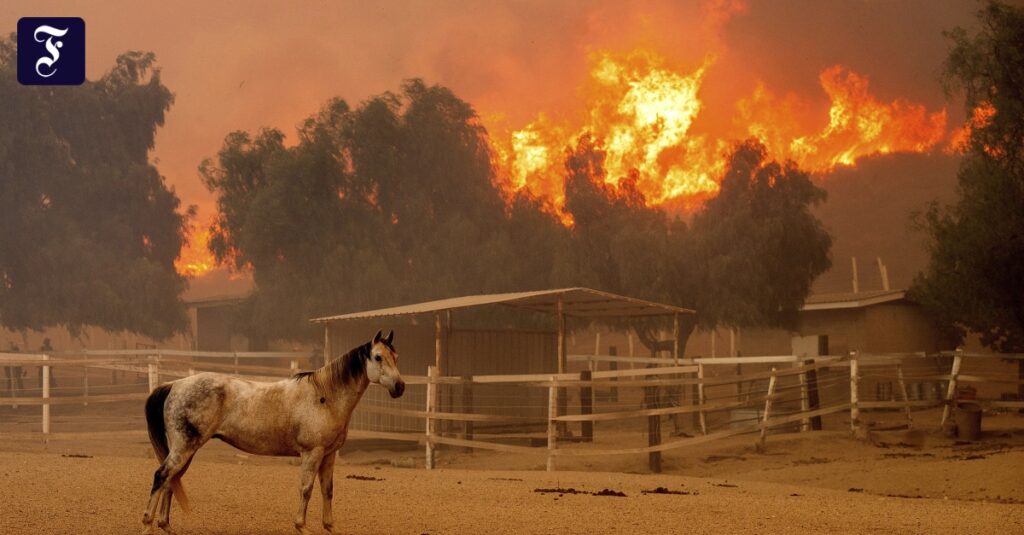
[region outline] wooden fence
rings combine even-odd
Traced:
[[[638,359],[605,355],[571,356],[569,360],[617,363],[619,369],[600,371],[594,367],[578,373],[460,377],[438,376],[432,365],[425,376],[406,376],[407,384],[424,386],[423,410],[387,408],[364,403],[358,410],[419,419],[421,430],[354,430],[349,436],[417,442],[425,446],[425,467],[433,469],[438,446],[445,446],[547,456],[546,469],[554,471],[559,457],[647,454],[651,471],[660,471],[661,453],[743,434],[758,434],[757,445],[764,446],[769,430],[790,427],[803,432],[822,428],[813,421],[827,415],[848,415],[851,431],[864,424],[864,411],[897,410],[904,414],[906,428],[913,427],[913,411],[944,406],[943,423],[956,399],[958,385],[968,382],[991,382],[1016,385],[1022,381],[1003,375],[968,375],[961,373],[963,363],[984,359],[1022,359],[1024,355],[947,353],[930,356],[923,353],[864,355],[855,352],[843,357],[813,357],[781,356],[681,359],[678,366],[670,359]],[[546,417],[512,416],[477,411],[470,391],[498,384],[546,390]],[[618,421],[645,421],[647,444],[629,447],[594,447],[594,423]],[[601,389],[644,391],[638,405],[626,408],[624,403],[609,405],[613,410],[596,411],[595,392]],[[696,435],[665,439],[661,428],[662,418],[694,415]],[[510,432],[475,436],[473,424],[542,425],[543,434]],[[708,423],[711,415],[741,409],[756,409],[756,417],[750,421],[738,421],[730,415],[716,430]],[[707,395],[711,389],[763,382],[763,389],[712,398]],[[439,406],[439,388],[463,388],[460,408]],[[574,414],[561,413],[557,402],[560,390],[572,391],[578,401]],[[984,407],[1024,408],[1023,400],[977,399]],[[867,384],[876,385],[878,391],[891,393],[887,400],[863,396]],[[666,405],[657,390],[672,390],[680,399]],[[715,376],[713,369],[740,367],[743,371],[730,376]],[[696,393],[685,403],[680,394],[687,385]],[[568,424],[582,424],[577,437],[565,431]],[[529,437],[533,445],[511,443]],[[779,403],[789,403],[792,407],[782,411]],[[931,395],[941,387],[944,395]],[[911,395],[916,384],[919,395]],[[880,388],[895,383],[896,388]]]
[[[41,427],[44,434],[51,432],[51,405],[90,404],[145,400],[153,389],[160,384],[163,378],[181,378],[203,371],[213,371],[242,375],[252,379],[273,380],[286,377],[298,370],[300,362],[308,362],[311,356],[308,352],[217,352],[153,349],[149,350],[89,350],[44,354],[0,353],[0,368],[4,368],[7,383],[1,403],[16,408],[20,406],[41,406]],[[122,385],[132,391],[121,393],[96,393],[96,385],[90,385],[90,370],[105,370],[146,375],[145,391],[137,384]],[[82,371],[79,385],[66,387],[57,395],[53,392],[51,374],[55,368],[76,369]],[[24,367],[40,369],[39,388],[31,389],[16,386],[20,382],[20,373]],[[248,364],[254,359],[287,362],[288,367]],[[39,391],[37,396],[24,395],[26,391]]]
[[[414,442],[425,446],[425,467],[433,469],[439,446],[545,455],[547,470],[554,470],[561,456],[647,455],[651,470],[660,471],[661,453],[744,434],[757,434],[757,445],[764,447],[769,431],[784,428],[805,432],[822,428],[821,417],[847,414],[850,428],[856,430],[867,411],[901,411],[907,428],[914,426],[913,412],[925,408],[943,407],[942,422],[948,419],[959,389],[964,384],[1017,386],[1023,383],[1015,374],[994,373],[974,364],[984,361],[1024,359],[1023,355],[955,353],[927,355],[923,353],[813,357],[779,356],[679,359],[656,359],[593,355],[570,356],[570,361],[585,362],[587,369],[576,373],[511,375],[439,376],[431,365],[424,376],[402,375],[408,386],[402,405],[372,388],[356,412],[387,417],[373,425],[352,426],[349,436]],[[41,354],[0,353],[0,367],[41,367],[39,396],[13,395],[0,399],[1,404],[41,406],[42,433],[51,433],[51,405],[142,401],[163,379],[185,377],[204,370],[232,373],[258,380],[277,380],[309,366],[312,354],[292,352],[226,353],[161,350],[136,350]],[[53,396],[48,379],[53,368],[131,372],[146,378],[127,393],[98,393],[90,389],[88,372],[82,375],[82,383]],[[1024,408],[1022,399],[977,399],[984,407]],[[511,385],[517,391],[536,391],[544,394],[519,397],[507,394]],[[488,388],[501,385],[501,398],[488,394]],[[661,426],[667,418],[676,430],[668,434]],[[557,400],[569,398],[576,400],[568,407]],[[602,362],[616,368],[600,370]]]

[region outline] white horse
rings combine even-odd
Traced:
[[[386,387],[393,398],[401,397],[405,387],[397,367],[398,355],[393,345],[393,331],[383,338],[379,330],[372,341],[355,348],[340,358],[329,362],[316,371],[300,373],[288,379],[271,383],[255,382],[215,373],[202,373],[162,385],[152,392],[146,403],[146,415],[151,442],[161,465],[155,472],[151,495],[142,521],[151,532],[154,517],[159,527],[169,531],[171,496],[176,496],[183,510],[190,510],[180,481],[197,450],[211,438],[218,438],[245,452],[261,455],[301,457],[300,506],[293,523],[299,532],[305,532],[306,513],[315,477],[319,476],[323,502],[323,527],[332,533],[333,469],[336,451],[344,444],[351,415],[369,384],[376,383]]]

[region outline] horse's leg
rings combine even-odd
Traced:
[[[169,524],[169,514],[171,494],[170,486],[172,481],[180,475],[190,462],[198,448],[187,445],[181,445],[182,441],[172,441],[172,443],[177,442],[154,475],[154,481],[149,504],[144,519],[144,523],[149,524],[155,518],[159,527],[165,530]]]
[[[159,526],[170,532],[170,516],[173,493],[173,482],[181,479],[188,469],[197,450],[193,450],[181,470],[173,477],[168,479],[167,487],[162,493],[162,498],[159,504],[156,516],[157,520]]]
[[[332,512],[334,464],[336,456],[335,452],[330,452],[325,455],[319,469],[319,474],[320,486],[323,500],[322,515],[323,527],[329,533],[333,533],[333,517]]]
[[[295,520],[294,524],[298,532],[303,533],[306,520],[308,504],[311,494],[314,481],[324,456],[324,449],[321,447],[320,447],[301,453],[300,500],[300,507]]]

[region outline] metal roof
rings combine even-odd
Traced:
[[[564,315],[587,318],[608,317],[646,317],[678,314],[693,314],[694,310],[614,294],[586,288],[565,288],[525,292],[465,296],[367,311],[317,318],[310,320],[318,323],[438,312],[448,310],[496,304],[511,306],[546,313],[555,313],[558,301],[562,299]]]
[[[898,289],[896,290],[878,290],[842,293],[819,294],[808,296],[801,310],[807,311],[812,310],[825,310],[851,308],[857,308],[904,299],[907,291]]]

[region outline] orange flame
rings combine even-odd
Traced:
[[[966,150],[972,134],[975,129],[983,128],[988,125],[997,112],[995,108],[989,101],[983,101],[972,110],[971,116],[963,126],[954,130],[946,150],[951,153],[956,152],[962,152]]]
[[[830,102],[827,124],[816,132],[796,119],[802,104],[793,94],[779,100],[762,84],[758,84],[751,96],[736,103],[736,137],[729,140],[695,132],[691,128],[703,108],[699,93],[705,74],[715,60],[709,56],[695,71],[685,74],[666,68],[663,61],[652,52],[638,51],[624,57],[605,53],[594,56],[586,118],[577,125],[556,124],[544,116],[509,134],[507,141],[495,138],[495,154],[512,190],[525,189],[538,196],[549,198],[559,212],[563,204],[564,149],[586,132],[601,142],[606,154],[606,182],[616,186],[635,169],[637,185],[649,204],[689,204],[687,200],[704,198],[716,192],[724,170],[726,153],[733,139],[757,136],[776,160],[790,159],[806,170],[823,173],[839,165],[854,165],[858,158],[876,154],[929,151],[946,137],[946,110],[929,113],[924,106],[899,99],[885,104],[869,92],[869,79],[839,65],[824,70],[818,79]]]
[[[209,224],[201,226],[191,224],[188,231],[187,242],[183,245],[178,258],[175,262],[176,271],[183,276],[191,278],[201,277],[216,268],[216,261],[213,255],[209,250],[210,233]]]
[[[825,172],[839,165],[854,165],[857,159],[864,156],[900,152],[926,152],[945,138],[947,117],[945,110],[929,114],[923,106],[900,99],[888,104],[878,101],[869,91],[868,79],[837,64],[823,71],[819,77],[821,85],[830,99],[829,121],[820,133],[800,135],[794,120],[785,116],[790,105],[776,106],[775,97],[760,84],[752,97],[737,104],[741,115],[748,123],[747,133],[762,140],[774,158],[794,160],[801,168],[816,172]]]

